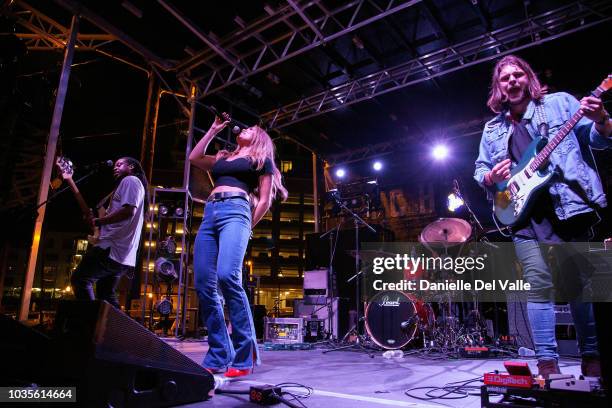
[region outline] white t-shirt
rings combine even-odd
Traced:
[[[134,267],[136,262],[136,255],[138,248],[143,224],[144,208],[144,188],[141,182],[137,177],[129,175],[123,178],[114,192],[107,210],[107,214],[112,213],[127,205],[135,208],[134,214],[129,218],[113,224],[102,225],[100,229],[100,235],[99,242],[95,245],[103,248],[111,247],[110,258],[121,264]]]

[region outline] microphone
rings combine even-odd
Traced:
[[[244,129],[250,127],[232,118],[231,117],[228,124],[233,127],[231,129],[233,134],[238,134]],[[225,120],[221,113],[217,110],[215,106],[211,105],[206,105],[202,104],[203,108],[204,107],[215,115],[223,120]]]
[[[115,163],[111,160],[104,160],[102,161],[96,162],[84,165],[83,168],[85,169],[89,169],[103,167],[113,167]]]
[[[412,324],[417,322],[419,318],[417,313],[409,319],[401,323],[400,326],[401,330],[404,331],[408,330]]]

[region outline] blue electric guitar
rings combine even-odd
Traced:
[[[507,180],[496,184],[497,190],[494,201],[494,212],[496,217],[502,224],[511,226],[523,221],[528,215],[537,195],[549,181],[554,173],[548,164],[548,159],[553,150],[559,145],[583,116],[578,110],[558,131],[551,140],[546,143],[546,139],[542,137],[535,138],[530,144],[518,163],[511,171],[511,177]],[[591,94],[598,98],[606,91],[612,87],[612,74],[608,76]]]

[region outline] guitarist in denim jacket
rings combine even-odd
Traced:
[[[554,136],[557,130],[579,109],[584,115],[572,130],[550,155],[550,164],[560,175],[543,188],[526,219],[511,228],[517,256],[522,265],[524,277],[532,286],[528,294],[527,309],[535,346],[539,373],[545,377],[559,372],[555,325],[553,275],[545,260],[540,243],[549,244],[586,241],[598,209],[607,206],[602,184],[597,172],[591,148],[600,149],[612,147],[612,123],[599,98],[588,96],[579,101],[569,94],[561,92],[545,95],[537,77],[527,62],[513,55],[509,55],[502,58],[494,67],[489,99],[487,104],[497,116],[485,124],[475,165],[474,179],[486,190],[489,199],[494,198],[495,184],[511,178],[511,168],[519,162],[528,145],[538,136]],[[601,376],[592,304],[573,299],[570,304],[582,357],[582,370],[584,375]]]

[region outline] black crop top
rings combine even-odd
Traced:
[[[256,163],[252,162],[250,158],[242,157],[229,161],[225,159],[220,159],[216,161],[211,171],[211,175],[216,186],[228,186],[240,188],[249,193],[253,191],[258,186],[259,180],[259,176],[266,174],[272,174],[273,170],[273,162],[268,158],[265,160],[264,165],[260,170],[256,170]]]

